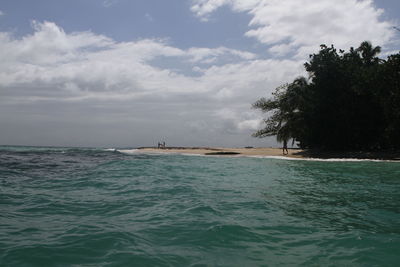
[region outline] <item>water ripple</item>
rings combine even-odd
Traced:
[[[398,262],[398,252],[400,248],[400,170],[399,164],[384,162],[312,162],[251,158],[188,157],[181,155],[151,155],[141,154],[125,155],[117,152],[98,149],[44,148],[12,148],[0,149],[0,262],[5,266],[131,266],[257,266],[261,265],[328,266],[395,266]]]

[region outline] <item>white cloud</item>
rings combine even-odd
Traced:
[[[118,3],[120,1],[118,0],[104,0],[102,4],[104,8],[105,7],[107,8],[110,7]]]
[[[35,32],[20,39],[14,39],[7,33],[0,33],[0,44],[2,61],[0,63],[0,85],[9,86],[14,84],[43,83],[56,85],[63,88],[64,84],[76,83],[78,87],[82,89],[82,95],[94,91],[109,91],[115,93],[120,91],[136,93],[131,96],[137,96],[138,91],[149,92],[155,91],[170,92],[187,92],[189,87],[191,92],[203,92],[209,90],[208,86],[203,86],[204,78],[212,75],[208,72],[201,78],[186,77],[170,69],[160,69],[148,63],[160,57],[174,57],[192,64],[200,63],[204,64],[216,62],[219,57],[226,55],[235,56],[240,60],[245,60],[241,64],[250,64],[245,62],[255,58],[255,54],[221,47],[213,49],[205,48],[192,48],[184,50],[170,46],[162,40],[154,40],[146,39],[133,42],[118,43],[102,35],[96,35],[90,32],[83,32],[67,34],[55,24],[50,22],[38,23],[34,21],[33,25]],[[213,67],[216,72],[218,67]]]
[[[0,9],[0,16],[4,15],[4,11],[3,13]]]
[[[227,4],[230,4],[231,1],[227,0],[211,0],[213,1],[205,0],[195,0],[193,6],[192,4],[191,11],[193,12],[204,21],[208,21],[208,15],[220,7]]]
[[[217,61],[218,57],[220,57],[226,55],[230,56],[230,57],[234,56],[240,59],[249,60],[254,59],[257,57],[255,54],[248,52],[231,49],[224,47],[219,47],[214,49],[208,48],[190,48],[187,52],[189,57],[190,55],[191,59],[191,62],[204,63],[209,64]]]
[[[251,119],[249,120],[245,120],[238,123],[237,127],[241,130],[250,130],[254,132],[262,127],[263,120],[261,119]]]
[[[154,18],[148,13],[146,13],[145,16],[146,20],[150,21],[148,22],[153,22],[154,20]]]
[[[358,46],[363,40],[369,40],[375,45],[383,46],[390,41],[394,34],[390,22],[380,20],[383,10],[375,8],[372,0],[343,0],[339,1],[323,0],[319,1],[311,0],[250,0],[246,1],[236,0],[194,0],[191,10],[199,17],[207,19],[210,14],[223,5],[228,5],[236,12],[246,12],[252,16],[249,26],[251,27],[245,36],[255,38],[260,42],[271,46],[269,51],[273,54],[281,55],[293,52],[299,57],[303,58],[317,49],[320,44],[333,44],[337,47],[347,49],[351,46]]]
[[[223,108],[214,112],[225,127],[230,127],[229,131],[231,132],[246,133],[250,136],[250,133],[254,132],[262,126],[263,120],[258,113],[249,111],[243,111],[235,110],[231,108]]]
[[[171,46],[164,40],[146,39],[129,42],[117,42],[105,36],[87,32],[66,33],[63,29],[51,22],[33,22],[34,33],[16,39],[7,32],[0,33],[0,92],[2,96],[0,102],[4,107],[40,106],[46,104],[57,103],[57,109],[65,109],[72,105],[80,107],[75,110],[85,110],[78,114],[91,113],[87,117],[74,114],[72,121],[100,119],[99,121],[123,121],[127,124],[135,118],[135,129],[143,127],[155,135],[162,124],[165,132],[173,140],[176,129],[185,125],[188,129],[182,129],[182,135],[186,134],[197,140],[202,140],[203,144],[211,144],[211,136],[216,136],[214,144],[223,144],[227,134],[234,135],[245,132],[244,139],[251,140],[248,130],[253,128],[255,112],[250,112],[252,102],[270,92],[284,81],[291,80],[302,72],[302,61],[292,60],[258,59],[255,54],[223,47],[182,49]],[[197,70],[196,74],[183,74],[179,70],[179,64],[158,67],[157,61],[164,62],[165,58],[184,64],[185,68]],[[234,118],[221,115],[218,111],[221,106],[232,112]],[[195,125],[206,125],[209,136],[198,130]],[[52,116],[54,108],[50,109],[40,117]],[[109,107],[113,111],[109,114],[104,107]],[[227,64],[225,58],[235,58]],[[64,112],[58,120],[67,116]],[[11,111],[2,111],[5,115]],[[98,111],[98,104],[103,107]],[[69,111],[72,117],[75,112]]]

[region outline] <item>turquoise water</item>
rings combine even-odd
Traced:
[[[324,162],[235,157],[215,157],[136,154],[128,155],[115,151],[95,149],[12,147],[0,147],[0,266],[397,266],[400,260],[400,163],[386,162]]]

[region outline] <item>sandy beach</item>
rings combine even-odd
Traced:
[[[221,148],[199,147],[168,147],[164,149],[160,149],[152,147],[143,147],[145,148],[140,148],[141,150],[152,153],[182,153],[187,154],[210,155],[223,155],[232,156],[236,155],[249,156],[282,156],[294,158],[300,158],[305,157],[298,153],[304,151],[300,149],[288,149],[288,154],[283,156],[282,149],[278,148]]]
[[[387,151],[365,152],[360,151],[358,152],[335,152],[302,150],[297,148],[288,148],[288,155],[283,155],[282,148],[267,148],[263,147],[249,148],[236,148],[214,147],[168,147],[164,148],[148,147],[141,147],[140,150],[151,153],[172,153],[187,154],[208,155],[231,156],[257,156],[266,157],[270,156],[275,157],[282,157],[304,159],[309,158],[332,159],[357,159],[380,160],[400,161],[400,153],[396,151]]]

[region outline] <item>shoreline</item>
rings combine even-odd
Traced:
[[[150,153],[168,153],[185,154],[209,156],[239,156],[262,157],[275,157],[291,159],[319,159],[323,160],[346,159],[363,160],[396,161],[400,161],[400,153],[391,151],[363,152],[334,152],[311,150],[305,150],[297,148],[288,148],[288,154],[284,155],[281,148],[252,147],[246,148],[207,147],[168,147],[164,148],[150,147],[139,147],[138,150]]]
[[[236,148],[214,147],[168,147],[164,148],[148,147],[140,147],[138,149],[144,152],[155,153],[174,153],[185,154],[206,155],[213,156],[211,155],[220,156],[281,156],[291,158],[302,158],[303,156],[296,154],[302,151],[301,149],[288,149],[289,154],[285,155],[282,154],[282,149],[278,148]]]

